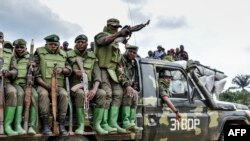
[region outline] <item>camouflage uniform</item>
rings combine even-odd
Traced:
[[[87,40],[88,42],[87,36],[86,36],[82,34],[78,36],[77,36],[75,40],[76,45],[74,49],[67,52],[69,63],[72,64],[72,68],[75,73],[72,75],[70,81],[71,87],[77,86],[78,85],[83,86],[80,78],[77,76],[76,71],[77,71],[81,70],[79,65],[76,60],[80,58],[80,62],[81,60],[83,64],[83,69],[87,75],[88,79],[89,88],[92,92],[96,90],[95,97],[96,105],[94,109],[94,117],[93,124],[94,128],[97,132],[101,134],[105,134],[108,133],[108,132],[101,128],[100,125],[101,121],[102,121],[104,109],[106,102],[106,92],[102,89],[98,88],[101,81],[101,74],[100,69],[97,63],[97,59],[94,53],[92,52],[88,52],[87,49]],[[74,98],[75,102],[78,127],[75,132],[77,134],[83,134],[84,128],[84,117],[85,117],[83,112],[84,102],[85,96],[87,96],[84,91],[83,88],[79,87],[71,93]],[[78,48],[78,46],[85,49],[81,51]],[[78,42],[82,42],[82,44],[78,44]]]
[[[106,129],[104,130],[108,130],[112,129],[108,127],[110,126],[118,129],[117,131],[122,133],[126,132],[126,130],[120,127],[117,123],[118,116],[119,110],[121,104],[122,98],[123,93],[121,85],[118,82],[116,71],[118,63],[121,61],[121,56],[119,46],[115,39],[119,37],[121,33],[116,31],[112,30],[111,26],[117,30],[119,26],[120,28],[119,20],[115,19],[109,19],[107,22],[107,26],[104,27],[103,32],[100,33],[95,36],[95,45],[94,52],[95,52],[99,62],[99,66],[101,70],[101,75],[102,79],[101,88],[105,90],[107,94],[107,99],[105,107],[104,116],[102,123],[101,123],[103,128],[107,127],[110,129]],[[107,118],[109,123],[108,125],[107,120]],[[109,114],[109,119],[108,116],[108,112]],[[109,113],[108,111],[109,108]]]
[[[37,90],[39,98],[39,106],[40,116],[42,120],[44,126],[43,129],[43,133],[46,135],[52,135],[51,131],[48,126],[48,116],[50,112],[50,92],[47,90],[50,89],[53,70],[55,63],[57,64],[57,68],[59,68],[66,69],[70,71],[69,73],[71,73],[71,69],[70,65],[66,62],[67,57],[66,52],[62,51],[64,50],[59,49],[59,37],[56,35],[52,34],[44,38],[46,40],[47,44],[43,47],[37,48],[35,55],[37,63],[38,64],[40,64],[41,77],[42,79],[46,84],[47,88],[43,86],[40,82],[38,87]],[[65,117],[67,112],[69,99],[67,93],[67,92],[64,87],[64,80],[65,78],[63,70],[58,74],[57,75],[58,96],[57,100],[59,119],[60,129],[60,133],[63,135],[68,135],[67,131],[65,130],[64,125]],[[58,47],[56,49],[54,53],[50,47],[49,49],[49,42],[55,45],[56,43]]]
[[[171,94],[169,89],[170,85],[165,82],[163,78],[159,78],[158,82],[159,80],[159,93],[162,98],[164,96],[171,97]]]
[[[17,90],[17,107],[15,119],[15,130],[20,134],[25,134],[25,130],[22,128],[21,123],[22,119],[22,115],[24,99],[25,91],[25,87],[27,84],[27,75],[29,59],[29,54],[26,50],[26,41],[22,39],[17,39],[19,40],[15,40],[15,51],[19,48],[22,47],[24,52],[21,54],[19,56],[17,52],[15,52],[15,57],[17,64],[18,74],[13,83],[15,87]],[[37,105],[38,101],[38,95],[35,89],[36,88],[32,88],[32,99],[30,110],[30,127],[28,131],[29,134],[36,134],[34,127],[35,127],[37,117],[37,113],[36,109],[34,105]],[[34,72],[33,75],[34,77]]]
[[[14,131],[11,126],[13,122],[15,115],[16,108],[17,104],[17,91],[15,87],[11,84],[10,84],[12,80],[16,77],[17,73],[16,65],[16,61],[13,55],[12,50],[13,52],[13,47],[11,43],[7,41],[6,40],[3,44],[3,55],[4,61],[3,70],[8,72],[8,73],[12,75],[6,77],[4,82],[5,86],[5,107],[4,112],[5,110],[4,117],[4,127],[5,133],[9,136],[19,135],[18,134],[18,132]]]
[[[124,89],[124,91],[122,105],[121,112],[122,110],[122,120],[123,128],[127,129],[131,129],[135,131],[140,131],[143,129],[141,128],[136,126],[135,122],[136,118],[136,110],[138,102],[138,79],[136,61],[134,58],[129,58],[128,55],[129,51],[132,51],[137,53],[138,50],[138,47],[133,45],[126,45],[126,52],[122,57],[121,61],[122,71],[118,73],[119,79]],[[131,87],[133,91],[133,96],[130,96],[128,93],[127,88],[130,87]],[[135,58],[137,54],[134,56]]]

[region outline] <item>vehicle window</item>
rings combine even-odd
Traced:
[[[142,72],[142,78],[143,84],[142,82],[143,86],[143,91],[144,97],[153,97],[151,96],[155,97],[156,95],[155,96],[156,90],[156,84],[154,71],[153,67],[154,69],[153,65],[149,64],[142,64],[141,67],[143,71]]]
[[[188,89],[187,80],[183,74],[180,70],[166,68],[158,67],[155,69],[157,70],[158,80],[160,81],[163,80],[163,77],[170,75],[171,79],[170,83],[168,84],[169,86],[170,97],[181,98],[187,98]],[[157,82],[159,83],[161,82]]]

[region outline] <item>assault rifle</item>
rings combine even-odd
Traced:
[[[122,30],[126,29],[127,31],[126,35],[122,36],[126,38],[125,40],[128,41],[132,34],[132,33],[140,30],[146,26],[149,25],[150,21],[149,19],[147,22],[143,24],[139,24],[131,27],[132,26],[126,25],[120,30]]]
[[[31,101],[32,97],[32,93],[33,77],[33,73],[34,69],[32,65],[33,64],[30,64],[29,67],[27,75],[27,79],[26,83],[27,83],[25,90],[25,102],[24,119],[24,129],[26,132],[27,134],[28,130],[28,126],[29,116],[30,106],[32,99]],[[34,58],[33,57],[34,44],[34,40],[32,39],[30,48],[29,61],[31,63],[32,62]]]
[[[72,135],[73,129],[72,130],[73,126],[73,109],[70,96],[70,91],[69,78],[67,77],[65,78],[66,84],[66,86],[67,94],[69,98],[69,134]]]
[[[57,67],[57,63],[54,63],[53,74],[52,72],[51,83],[51,95],[52,105],[52,109],[53,123],[52,121],[53,125],[52,129],[54,134],[58,135],[59,133],[59,128],[58,123],[56,119],[57,119],[57,88],[58,90],[57,85],[57,75],[56,71]]]
[[[88,91],[89,91],[88,88],[88,78],[87,74],[86,74],[84,69],[83,66],[83,59],[81,57],[77,57],[76,61],[79,67],[82,72],[82,86],[85,94],[84,101],[84,109],[86,116],[87,120],[89,118],[88,115],[89,105],[89,101],[87,97]]]
[[[3,68],[4,63],[3,50],[3,46],[1,42],[0,44],[0,74],[1,78],[0,83],[0,134],[4,134],[3,122],[4,120],[4,83]]]

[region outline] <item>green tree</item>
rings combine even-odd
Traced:
[[[230,87],[230,89],[242,89],[242,91],[246,89],[244,88],[247,88],[250,84],[250,75],[238,75],[232,79],[232,84],[234,84],[238,87]]]

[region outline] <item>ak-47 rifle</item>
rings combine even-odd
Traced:
[[[81,57],[77,57],[76,60],[77,63],[82,73],[82,84],[85,95],[84,100],[84,109],[86,116],[87,120],[89,118],[88,114],[89,106],[89,101],[87,97],[88,91],[89,91],[88,88],[88,78],[87,74],[86,74],[84,69],[83,66],[83,59]]]
[[[4,83],[3,68],[4,63],[3,50],[3,46],[1,42],[0,44],[0,74],[1,78],[0,85],[0,134],[4,134],[3,122],[4,120]]]
[[[54,65],[51,81],[51,92],[52,108],[52,112],[53,120],[52,125],[53,123],[52,129],[54,134],[58,135],[59,133],[59,128],[58,123],[56,119],[57,119],[57,88],[58,90],[57,85],[57,72],[56,74],[57,63],[54,64]]]
[[[126,29],[127,30],[127,34],[125,36],[127,41],[128,39],[129,41],[130,36],[131,38],[132,33],[140,30],[146,26],[149,25],[150,21],[149,19],[147,22],[143,24],[139,24],[131,27],[132,26],[126,25],[120,30],[122,30]]]
[[[32,99],[32,93],[33,77],[33,73],[34,69],[32,65],[30,64],[29,67],[27,75],[27,79],[26,83],[27,83],[25,90],[25,102],[24,119],[24,129],[26,132],[27,134],[28,130],[28,126],[29,116],[30,106]],[[33,60],[33,56],[34,44],[34,40],[32,39],[30,48],[29,61],[31,63]]]

